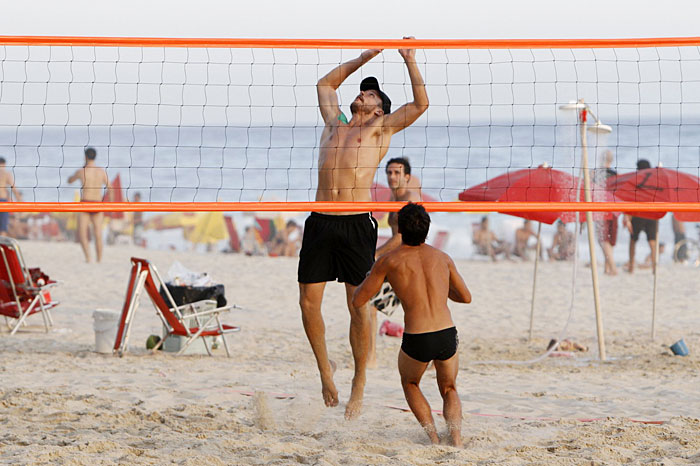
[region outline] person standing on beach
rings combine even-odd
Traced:
[[[94,148],[89,147],[84,150],[85,158],[85,165],[68,178],[68,183],[72,183],[79,180],[81,183],[81,202],[101,202],[103,198],[103,188],[109,192],[109,181],[106,170],[96,165],[95,161],[97,153]],[[78,237],[87,262],[91,262],[89,248],[89,227],[92,223],[92,231],[95,243],[97,263],[101,261],[103,248],[102,234],[103,220],[103,212],[80,212],[78,215]]]
[[[380,257],[372,268],[370,274],[355,291],[352,304],[357,307],[364,305],[381,287],[385,280],[389,281],[402,303],[404,311],[405,330],[398,358],[398,367],[405,396],[411,410],[434,444],[438,444],[439,440],[430,406],[419,387],[421,379],[430,362],[434,362],[438,387],[443,401],[443,410],[452,446],[461,447],[461,427],[462,417],[461,404],[456,387],[456,379],[459,367],[458,360],[458,335],[447,304],[448,299],[462,303],[471,303],[472,296],[451,258],[446,254],[424,243],[430,224],[430,217],[421,205],[409,203],[398,212],[398,227],[402,235],[402,245]]]
[[[623,225],[630,231],[629,256],[629,261],[626,268],[631,275],[634,271],[635,263],[635,255],[636,243],[642,231],[644,231],[651,250],[652,271],[655,271],[656,267],[655,247],[658,230],[658,220],[648,219],[624,214]],[[637,161],[637,170],[641,170],[651,168],[651,165],[648,160],[642,159]]]
[[[598,235],[598,240],[602,247],[605,259],[605,264],[604,273],[610,275],[617,275],[617,268],[614,259],[613,249],[616,244],[617,237],[618,223],[617,217],[613,216],[596,223]],[[602,186],[606,186],[608,178],[617,175],[617,171],[612,168],[613,160],[613,152],[609,150],[604,153],[604,164],[603,168],[596,171],[596,183]]]
[[[331,202],[359,202],[371,200],[370,188],[378,166],[388,149],[392,135],[410,125],[424,113],[429,104],[424,82],[416,63],[414,49],[400,49],[399,53],[403,58],[412,84],[413,100],[391,113],[391,100],[380,88],[377,79],[373,77],[364,78],[360,85],[360,92],[350,107],[352,115],[349,121],[341,111],[338,102],[337,89],[350,75],[382,51],[366,50],[359,57],[337,66],[317,82],[317,89],[320,111],[325,124],[320,143],[316,201]],[[377,237],[377,221],[368,213],[335,212],[324,214],[312,212],[305,222],[298,272],[302,321],[320,372],[323,400],[328,407],[338,406],[338,393],[333,380],[334,365],[328,356],[325,338],[325,326],[321,311],[321,305],[326,282],[336,280],[345,283],[347,302],[350,314],[350,340],[354,362],[354,373],[350,397],[345,410],[345,419],[352,419],[360,415],[366,379],[366,369],[369,346],[369,310],[367,306],[355,307],[351,303],[353,293],[373,264]]]
[[[15,186],[14,178],[11,172],[6,169],[6,160],[2,157],[0,157],[0,202],[7,202],[11,201],[11,194],[14,194],[16,200],[21,202],[21,195]],[[8,234],[9,222],[9,212],[0,212],[0,235],[5,236]]]

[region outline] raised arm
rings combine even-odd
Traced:
[[[452,259],[448,257],[449,264],[448,265],[450,274],[449,283],[449,291],[448,298],[456,302],[467,303],[471,303],[472,297],[470,292],[467,287],[467,286],[462,277],[459,273]]]
[[[404,59],[412,85],[413,101],[405,104],[384,118],[384,128],[392,134],[402,130],[416,121],[428,108],[429,102],[422,75],[421,75],[415,60],[415,49],[400,49],[399,52]],[[403,38],[410,41],[413,37],[405,37]]]
[[[336,91],[343,82],[354,72],[381,52],[381,50],[366,50],[357,58],[344,63],[335,68],[319,80],[317,84],[317,89],[320,112],[326,125],[333,124],[338,121],[337,119],[340,113]]]
[[[371,298],[379,292],[386,276],[386,270],[385,261],[380,258],[373,266],[368,275],[355,291],[353,297],[352,304],[355,308],[359,308],[366,304]]]

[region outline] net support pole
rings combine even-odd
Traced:
[[[536,251],[536,255],[534,264],[533,281],[532,289],[531,308],[530,316],[529,333],[528,341],[532,341],[533,336],[534,316],[535,295],[538,264],[540,254],[541,242],[541,229],[542,223],[538,222],[537,238]]]
[[[604,335],[600,302],[597,265],[595,251],[594,224],[593,226],[592,211],[586,211],[586,219],[589,247],[594,298],[599,357],[603,362],[606,358]],[[586,202],[591,202],[592,200],[588,162],[587,131],[587,109],[583,108],[580,113],[581,125],[580,123],[582,151],[582,161],[584,181],[584,197]],[[583,99],[579,102],[583,103]]]
[[[651,334],[652,341],[654,341],[656,337],[656,312],[657,290],[658,265],[659,259],[659,238],[658,219],[657,221],[657,232],[654,251],[653,276],[653,288],[652,311]]]

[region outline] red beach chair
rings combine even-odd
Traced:
[[[173,335],[185,337],[186,341],[177,354],[181,354],[192,342],[201,337],[212,337],[221,336],[227,356],[231,357],[225,335],[240,331],[239,327],[222,324],[219,315],[238,306],[231,305],[200,311],[200,306],[204,304],[209,306],[216,305],[216,301],[208,300],[178,306],[171,295],[156,268],[148,260],[131,257],[132,266],[129,283],[115,342],[113,352],[121,356],[126,351],[131,325],[135,311],[139,304],[141,292],[145,289],[166,329],[167,333],[154,349],[158,349],[168,337]],[[204,345],[208,354],[212,355],[208,342],[203,338]],[[192,320],[196,321],[196,326],[190,326],[188,322]],[[160,294],[159,290],[163,290],[167,300]]]
[[[0,315],[4,316],[12,335],[16,333],[28,316],[37,313],[41,313],[44,321],[44,325],[47,332],[54,323],[49,310],[58,305],[59,301],[52,301],[49,290],[58,283],[52,280],[38,268],[27,268],[19,246],[16,240],[8,237],[0,237],[0,254],[2,261],[0,265]]]

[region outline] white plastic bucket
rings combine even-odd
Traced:
[[[120,313],[112,310],[97,309],[93,313],[93,326],[95,334],[95,338],[96,352],[108,354],[112,352],[113,349],[120,316]]]

